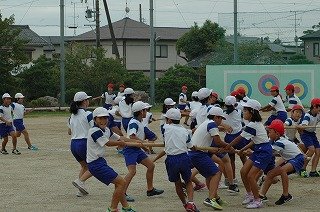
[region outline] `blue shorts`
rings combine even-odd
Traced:
[[[315,132],[309,132],[305,130],[304,130],[302,134],[300,134],[301,141],[303,142],[306,148],[311,147],[309,146],[314,146],[314,148],[320,148],[319,142],[318,140]]]
[[[98,158],[98,159],[89,163],[88,164],[88,168],[91,174],[104,184],[108,185],[113,182],[113,180],[119,175],[109,166],[104,158]]]
[[[179,104],[178,107],[178,109],[182,110],[186,110],[185,109],[187,105],[185,104],[181,104],[183,105]]]
[[[148,157],[144,151],[140,148],[134,147],[126,147],[123,149],[123,153],[125,160],[126,166],[133,165],[137,165],[135,164],[141,163],[141,161],[147,158],[149,158]]]
[[[112,108],[112,104],[108,104],[104,103],[103,107],[108,110],[111,110]]]
[[[280,166],[282,166],[288,163],[289,163],[293,166],[294,170],[293,172],[287,174],[298,173],[303,169],[304,162],[304,158],[303,154],[300,154],[298,155],[294,158],[287,161],[281,164]]]
[[[25,130],[25,128],[24,124],[23,119],[14,119],[13,122],[14,128],[15,126],[16,131],[21,132],[24,130]]]
[[[151,131],[148,127],[144,127],[145,138],[149,140],[149,141],[153,141],[156,140],[157,137],[155,133]]]
[[[244,138],[243,138],[234,146],[233,146],[235,149],[240,150],[248,144],[250,143],[250,141]],[[235,134],[226,134],[224,138],[224,140],[226,143],[230,143],[237,137],[241,134],[241,131]]]
[[[272,156],[272,159],[267,166],[264,171],[263,171],[266,176],[268,172],[275,168],[275,156]]]
[[[278,110],[277,115],[271,115],[267,120],[265,123],[265,126],[269,126],[273,120],[278,119],[279,119],[284,123],[286,121],[287,117],[287,112],[283,111],[279,111]]]
[[[183,154],[175,155],[167,155],[165,162],[167,172],[169,181],[172,182],[176,182],[180,180],[180,175],[184,182],[189,182],[191,178],[191,161],[187,153],[181,153]]]
[[[117,122],[119,121],[114,121],[114,125],[120,129],[121,131],[121,121]]]
[[[227,153],[215,153],[215,154],[208,152],[209,157],[213,158],[211,157],[214,155],[215,155],[220,158],[222,159]],[[220,146],[216,145],[214,141],[212,141],[211,146],[212,147],[218,147]]]
[[[71,142],[70,148],[73,155],[78,162],[85,161],[86,161],[87,147],[87,139],[85,138],[81,139],[72,139]]]
[[[3,138],[8,136],[13,131],[15,131],[13,127],[14,126],[9,126],[4,123],[1,123],[0,126],[0,137],[1,137]]]
[[[194,166],[199,172],[203,177],[207,178],[213,176],[220,171],[219,170],[219,169],[211,158],[208,154],[207,152],[197,151],[190,151],[189,154],[191,161]]]
[[[132,118],[133,117],[128,118],[124,118],[123,116],[122,121],[122,125],[125,131],[126,133],[127,131],[129,122]]]
[[[268,142],[269,143],[255,144],[254,147],[253,154],[251,155],[249,159],[253,162],[253,166],[254,166],[264,171],[266,171],[269,166],[270,168],[270,165],[274,159],[272,151],[272,147],[270,143]]]

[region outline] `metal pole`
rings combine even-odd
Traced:
[[[155,41],[154,36],[155,36],[154,32],[153,17],[153,11],[154,13],[153,4],[153,0],[150,0],[150,98],[151,102],[149,103],[154,104],[155,102],[155,63],[154,65],[155,59],[154,52],[155,48],[155,44],[154,46]]]
[[[139,4],[139,20],[142,24],[142,6],[143,5]]]
[[[65,57],[64,38],[64,0],[60,0],[60,94],[61,92],[60,99],[60,104],[61,106],[65,105]]]
[[[100,14],[99,4],[99,0],[97,0],[95,1],[96,9],[96,14],[95,12],[96,16],[96,46],[97,48],[100,47],[100,16],[99,12]]]
[[[237,0],[234,0],[234,64],[238,64],[238,38],[237,21]]]

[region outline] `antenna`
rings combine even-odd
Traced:
[[[70,26],[67,27],[74,30],[74,36],[76,36],[76,30],[78,27],[76,24],[76,18],[79,18],[78,14],[77,17],[75,13],[76,7],[75,9],[76,3],[71,1],[71,3],[73,6],[73,24],[74,25]]]
[[[129,15],[128,15],[130,11],[130,9],[127,4],[127,0],[126,1],[126,8],[125,6],[126,17],[129,17]]]

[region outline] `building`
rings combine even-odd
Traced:
[[[320,52],[319,48],[320,40],[320,30],[319,30],[312,33],[299,37],[299,39],[303,41],[304,47],[304,53],[307,59],[314,62],[315,63],[319,64],[320,62]]]

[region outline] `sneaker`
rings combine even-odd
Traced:
[[[308,172],[307,174],[306,170],[301,170],[300,172],[300,176],[304,178],[307,178],[308,176]]]
[[[228,188],[230,184],[226,178],[224,181],[224,183]]]
[[[269,201],[267,197],[265,196],[259,195],[259,197],[263,203],[266,202],[268,202]]]
[[[38,150],[38,147],[31,145],[32,146],[28,147],[29,150],[33,150],[34,151]]]
[[[9,154],[6,149],[2,149],[4,150],[1,150],[1,154],[7,155],[8,154]]]
[[[221,189],[227,189],[228,187],[224,182],[220,181],[219,184],[218,188]]]
[[[12,149],[12,154],[18,155],[22,154],[16,149],[14,149],[13,151]]]
[[[196,184],[193,189],[195,190],[193,191],[198,191],[203,190],[206,186],[206,184],[202,183],[200,184]]]
[[[252,194],[246,193],[245,197],[242,203],[242,205],[244,205],[248,204],[253,201],[254,198]]]
[[[231,193],[238,193],[239,191],[239,189],[237,185],[233,184],[234,185],[229,185],[228,190],[227,191]]]
[[[216,201],[220,206],[227,205],[227,202],[223,200],[219,197],[215,199],[217,200]]]
[[[200,212],[197,208],[193,202],[189,202],[185,204],[184,207],[186,211],[187,212]]]
[[[320,175],[318,171],[313,171],[315,172],[309,172],[309,177],[320,177]]]
[[[78,179],[77,179],[71,183],[75,186],[75,187],[79,189],[79,190],[82,194],[87,195],[89,194],[86,189],[85,187],[85,183],[81,181]]]
[[[147,196],[153,196],[162,194],[164,191],[165,190],[161,190],[159,189],[153,188],[152,190],[148,191],[147,192]]]
[[[275,202],[276,205],[281,205],[285,203],[290,201],[290,199],[291,201],[293,197],[289,194],[288,195],[288,196],[281,195],[280,199]]]
[[[127,202],[134,202],[136,200],[130,196],[126,194],[125,194]]]
[[[109,209],[108,207],[107,212],[119,212],[119,210],[118,209],[112,210],[110,207]]]
[[[122,210],[120,211],[125,212],[136,212],[136,210],[135,210],[130,206],[126,207],[128,208],[122,207]]]
[[[246,207],[248,209],[252,209],[259,208],[263,207],[263,204],[261,200],[259,199],[260,200],[255,200],[249,203]]]
[[[238,179],[234,178],[236,179],[233,179],[233,184],[238,185]]]
[[[209,207],[211,207],[216,210],[221,210],[223,209],[219,203],[217,202],[215,198],[212,199],[206,198],[203,203],[205,203],[203,204]]]

